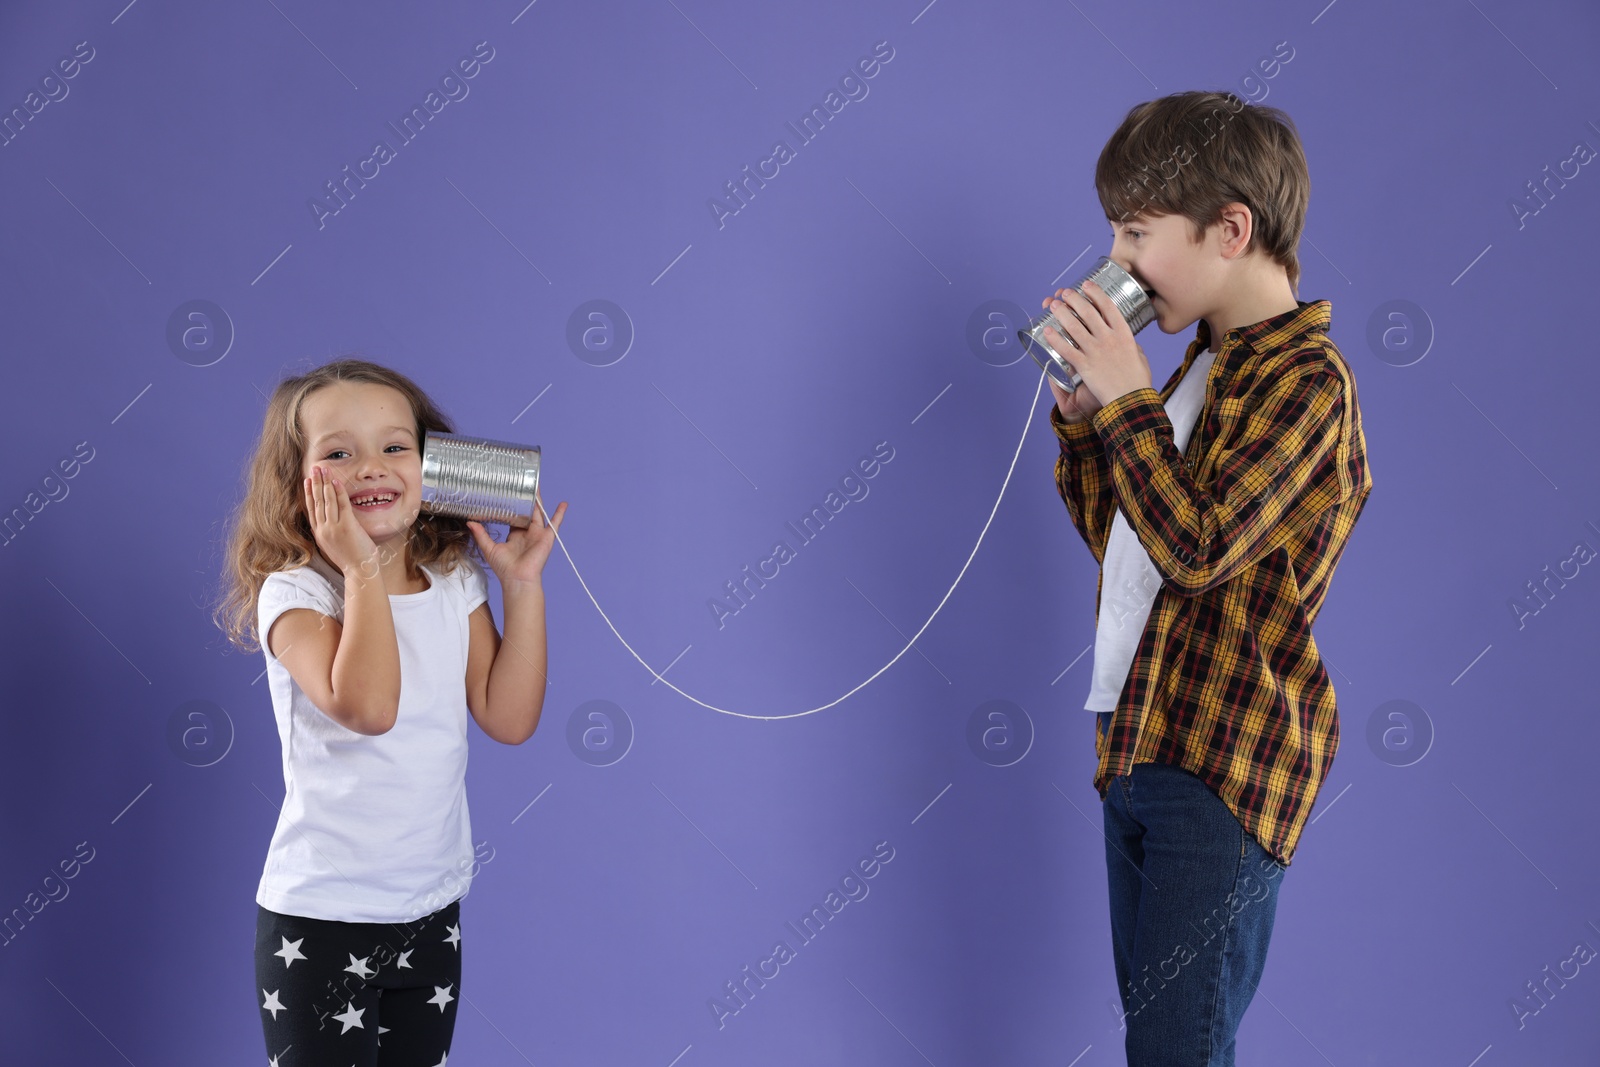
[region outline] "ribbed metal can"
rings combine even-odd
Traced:
[[[1110,298],[1135,335],[1157,317],[1147,294],[1135,279],[1107,257],[1101,256],[1091,270],[1071,287],[1081,294],[1085,282],[1094,281]],[[1016,333],[1024,348],[1058,385],[1068,392],[1074,391],[1082,379],[1063,355],[1051,348],[1044,338],[1044,329],[1051,326],[1075,350],[1072,340],[1062,332],[1051,314],[1047,312]]]
[[[422,465],[422,508],[432,513],[517,527],[530,527],[535,516],[541,454],[540,447],[473,436],[429,431],[425,437]]]

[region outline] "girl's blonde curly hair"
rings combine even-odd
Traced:
[[[279,382],[268,403],[259,440],[249,464],[242,498],[231,514],[220,597],[213,610],[213,620],[236,647],[250,654],[260,650],[260,635],[256,632],[258,597],[267,575],[309,563],[317,547],[304,506],[302,474],[306,444],[300,414],[305,399],[319,389],[337,382],[371,383],[393,387],[407,398],[414,416],[419,449],[428,431],[454,433],[452,422],[411,379],[398,372],[364,359],[341,358]],[[483,561],[464,519],[423,512],[414,524],[407,546],[410,565],[439,564],[438,569],[450,574],[465,555]]]

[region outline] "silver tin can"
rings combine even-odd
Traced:
[[[1094,281],[1114,303],[1135,335],[1157,317],[1147,294],[1133,278],[1107,257],[1101,256],[1090,271],[1071,287],[1081,294],[1084,282]],[[1019,340],[1038,365],[1047,372],[1053,381],[1069,393],[1075,390],[1082,379],[1067,360],[1044,340],[1044,328],[1053,327],[1066,343],[1076,349],[1076,345],[1062,332],[1051,314],[1046,313],[1018,331]]]
[[[471,436],[428,431],[425,437],[422,465],[422,507],[424,511],[487,523],[491,522],[528,528],[536,514],[541,452],[539,447]]]

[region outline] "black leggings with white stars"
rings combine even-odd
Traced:
[[[255,958],[257,996],[271,1067],[441,1067],[446,1064],[457,1012],[461,966],[459,900],[410,923],[352,923],[280,914],[258,906]]]

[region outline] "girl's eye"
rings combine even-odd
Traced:
[[[345,453],[345,450],[340,449],[329,453],[325,458],[332,459],[336,456]],[[407,446],[396,444],[397,445],[386,446],[385,450],[394,449],[406,450]]]

